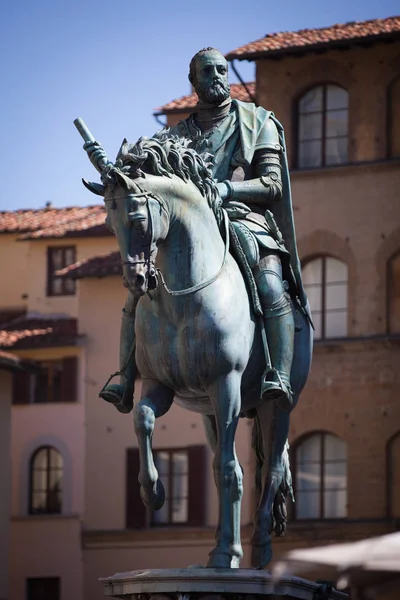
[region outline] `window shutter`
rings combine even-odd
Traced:
[[[61,402],[77,402],[77,371],[78,361],[77,357],[69,357],[63,359],[63,365],[61,383]]]
[[[206,479],[206,472],[205,468],[206,464],[205,456],[206,458],[205,446],[193,446],[188,448],[189,464],[189,499],[188,524],[194,526],[200,526],[204,525],[205,519]]]
[[[30,373],[23,371],[16,371],[13,376],[12,397],[12,404],[29,404],[30,400]]]
[[[128,448],[126,456],[126,528],[131,529],[146,528],[146,508],[140,496],[140,485],[138,480],[139,468],[139,452],[138,448]]]

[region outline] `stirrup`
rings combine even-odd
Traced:
[[[133,408],[133,392],[130,399],[127,390],[127,384],[125,375],[119,371],[117,371],[111,375],[99,393],[99,397],[115,406],[120,413],[129,413]],[[125,385],[110,383],[111,380],[117,376],[122,376],[125,380]]]
[[[290,385],[287,385],[282,379],[279,372],[273,368],[269,368],[265,372],[262,379],[261,390],[261,400],[272,401],[276,402],[279,407],[285,410],[290,410],[293,405],[293,397]]]

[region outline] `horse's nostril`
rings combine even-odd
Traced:
[[[142,274],[136,274],[134,278],[135,284],[137,287],[141,287],[144,285],[145,281],[145,276]]]

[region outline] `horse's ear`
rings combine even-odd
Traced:
[[[105,186],[104,185],[92,182],[88,182],[87,180],[83,179],[82,180],[82,181],[85,187],[89,190],[97,195],[103,196],[104,197],[105,190]]]
[[[131,179],[122,173],[117,170],[115,170],[114,175],[118,183],[122,188],[129,189],[129,187],[131,183]]]

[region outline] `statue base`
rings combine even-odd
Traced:
[[[348,595],[334,589],[328,593],[321,584],[297,577],[283,577],[278,580],[272,577],[267,571],[252,569],[227,569],[199,568],[195,567],[186,569],[158,569],[131,571],[116,574],[110,577],[99,579],[104,587],[104,595],[127,600],[257,600],[256,597],[267,596],[272,599],[277,600],[299,599],[304,600],[348,600]]]

